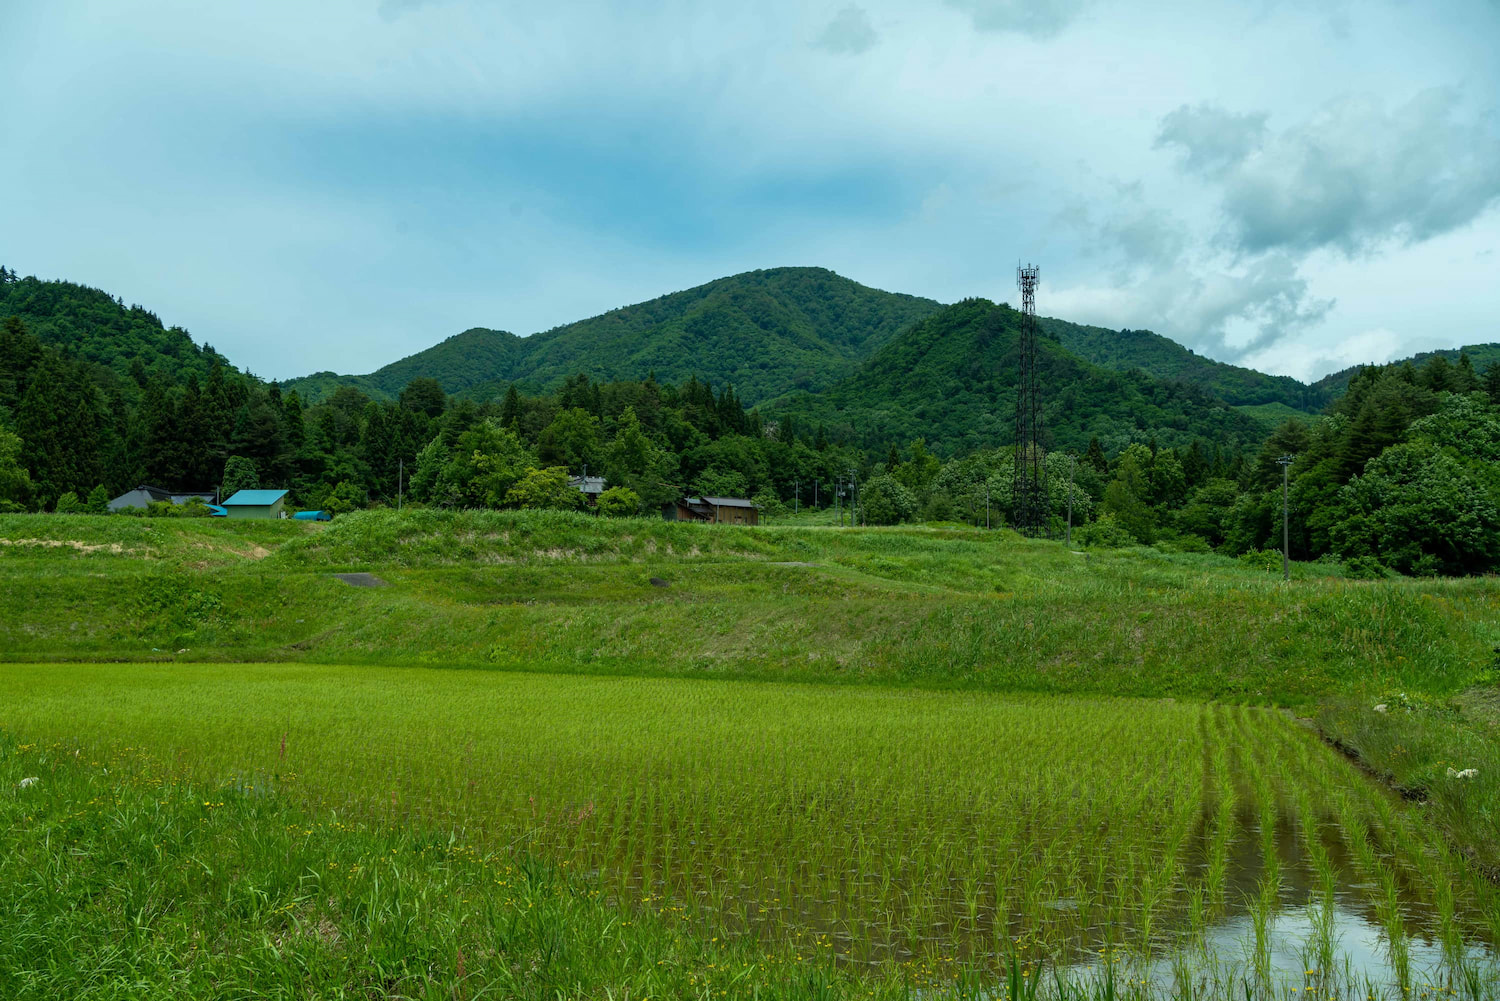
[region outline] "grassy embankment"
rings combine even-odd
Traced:
[[[354,664],[434,664],[573,672],[745,678],[1042,692],[1083,692],[1277,703],[1317,713],[1326,730],[1430,804],[1351,824],[1380,840],[1443,829],[1474,862],[1453,872],[1480,871],[1495,858],[1496,742],[1476,686],[1490,677],[1496,591],[1487,581],[1347,582],[1302,567],[1291,587],[1222,559],[1137,552],[1075,555],[1056,545],[973,531],[740,529],[644,522],[610,524],[563,516],[367,514],[325,526],[74,518],[0,518],[0,575],[5,597],[0,632],[9,659],[269,659]],[[252,708],[274,690],[260,668],[242,670],[255,695],[216,690],[187,669],[49,668],[9,668],[11,707],[0,725],[87,739],[96,725],[181,750],[204,777],[249,769],[279,723]],[[293,713],[311,733],[342,734],[314,770],[328,789],[356,790],[370,816],[369,792],[335,767],[359,741],[334,725],[365,672],[319,675],[339,690],[313,718]],[[452,721],[411,731],[392,759],[409,761],[392,803],[453,784],[456,766],[426,772],[415,763],[453,760]],[[391,586],[356,590],[329,577],[331,570],[374,570]],[[467,806],[504,827],[515,810],[475,794],[471,783]],[[1157,768],[1090,776],[1086,789],[1142,780]],[[160,716],[148,727],[122,707],[169,706],[182,731]],[[1012,722],[1006,733],[1054,736],[1072,725],[1067,713],[1045,728]],[[955,903],[939,895],[901,911],[909,923]],[[447,794],[418,824],[464,819]],[[1036,869],[1037,893],[1066,868],[1063,854]],[[1304,786],[1271,796],[1291,823]],[[617,801],[611,831],[642,829]],[[1453,763],[1480,769],[1475,781],[1446,778]],[[738,708],[726,705],[704,733],[719,733]],[[921,762],[910,774],[943,774],[943,760]],[[392,707],[367,708],[363,720],[392,718]],[[563,744],[534,762],[569,760]],[[970,894],[994,874],[968,872]],[[215,706],[235,719],[214,729]],[[1134,857],[1149,868],[1162,860],[1153,854]],[[238,763],[211,753],[227,746]],[[928,718],[928,734],[948,721]]]

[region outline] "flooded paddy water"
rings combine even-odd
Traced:
[[[9,725],[42,738],[67,739],[80,723],[206,777],[294,774],[280,789],[314,808],[447,832],[469,844],[503,850],[522,846],[582,877],[600,896],[712,935],[753,936],[771,958],[891,971],[917,985],[939,986],[964,970],[1002,982],[1014,965],[1028,977],[1115,978],[1170,987],[1209,983],[1222,992],[1357,994],[1431,990],[1471,997],[1499,997],[1500,892],[1449,847],[1417,805],[1393,796],[1280,712],[1153,700],[997,695],[650,679],[268,665],[176,666],[170,676],[89,664],[90,686],[71,685],[68,665],[9,671]]]

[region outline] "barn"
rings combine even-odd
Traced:
[[[672,521],[702,521],[718,523],[758,525],[759,508],[750,500],[739,498],[709,497],[685,497],[663,507],[663,518]]]

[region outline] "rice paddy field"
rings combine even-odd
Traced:
[[[0,670],[0,825],[10,849],[0,867],[0,919],[16,933],[0,950],[0,988],[115,998],[148,983],[162,996],[681,997],[1500,997],[1493,653],[1497,591],[1488,581],[1352,582],[1312,566],[1287,586],[1226,560],[1150,553],[1077,553],[996,533],[738,529],[577,519],[374,514],[324,526],[227,526],[80,518],[0,518],[5,654]],[[89,969],[113,970],[123,955],[103,944],[144,928],[154,960],[129,977],[88,979],[45,942],[100,935]],[[222,916],[212,903],[264,868],[253,898]],[[132,870],[159,875],[122,891],[120,858],[145,853]],[[382,587],[352,587],[333,573],[374,573]],[[198,937],[172,924],[198,899]]]

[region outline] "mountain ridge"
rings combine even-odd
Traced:
[[[598,381],[644,377],[651,372],[671,382],[693,376],[717,385],[733,384],[747,405],[763,404],[800,390],[816,391],[849,376],[901,331],[943,306],[935,301],[868,287],[823,268],[783,267],[741,273],[526,336],[483,327],[471,328],[362,376],[320,372],[283,382],[312,403],[325,398],[340,385],[349,385],[376,399],[392,399],[416,376],[435,377],[447,392],[483,400],[498,397],[513,383],[527,392],[543,391],[580,372]],[[1040,328],[1079,357],[1102,368],[1195,385],[1236,406],[1262,409],[1277,403],[1300,413],[1317,413],[1348,383],[1306,383],[1211,359],[1151,330],[1106,328],[1040,316]],[[864,338],[823,336],[834,325],[828,314],[846,309],[851,301],[862,307],[856,321],[876,326]],[[766,355],[773,356],[772,372],[762,373]],[[800,282],[805,286],[789,297],[787,286]]]
[[[793,393],[769,403],[768,417],[790,417],[801,424],[822,424],[875,448],[883,441],[925,438],[941,453],[958,453],[1007,444],[1013,439],[1016,346],[1022,314],[1006,305],[971,297],[915,323],[875,353],[858,372],[819,394]],[[1196,438],[1212,439],[1233,447],[1263,439],[1265,424],[1191,383],[1159,378],[1137,368],[1121,371],[1097,365],[1071,351],[1044,326],[1038,346],[1043,386],[1043,425],[1048,429],[1049,445],[1081,452],[1097,436],[1107,451],[1117,451],[1133,441],[1149,438],[1165,446],[1186,445]]]
[[[352,385],[379,398],[392,398],[415,374],[436,378],[446,391],[484,399],[502,395],[512,382],[535,392],[581,372],[598,382],[641,377],[652,371],[665,381],[680,382],[694,376],[718,384],[733,384],[743,400],[752,405],[795,388],[820,389],[852,371],[869,352],[915,320],[942,306],[933,300],[871,288],[822,268],[788,267],[752,271],[726,277],[524,337],[476,327],[363,376],[339,376],[321,373],[283,383],[315,400],[340,385]],[[461,361],[453,355],[475,348]]]

